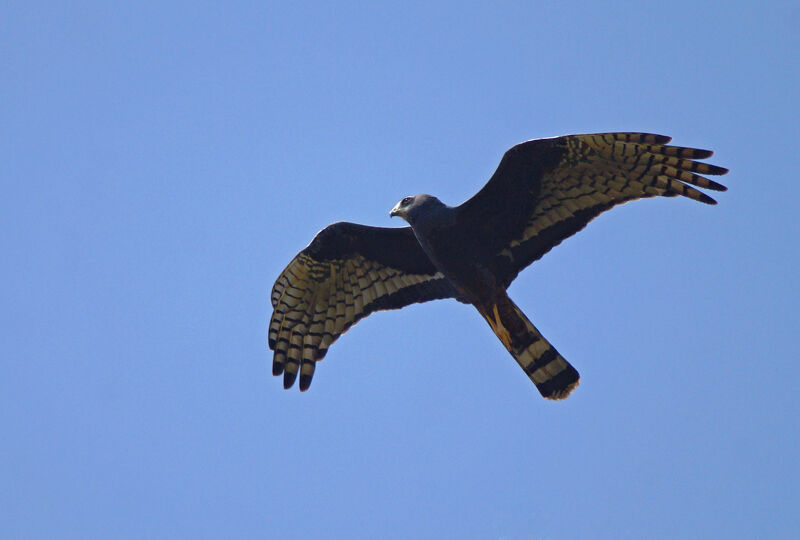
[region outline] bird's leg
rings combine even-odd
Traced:
[[[479,307],[479,311],[506,348],[510,351],[512,350],[512,339],[510,334],[503,324],[498,309],[497,304],[492,304],[490,310],[486,310],[483,306]]]
[[[524,339],[529,333],[528,329],[521,318],[516,315],[516,311],[507,296],[503,295],[494,299],[486,304],[482,304],[478,309],[491,328],[509,352],[513,354],[521,352],[526,346],[526,339]]]

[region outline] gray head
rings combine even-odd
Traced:
[[[390,217],[398,216],[404,219],[410,224],[414,224],[420,216],[432,213],[436,209],[443,208],[446,206],[435,197],[427,194],[421,194],[413,196],[405,197],[394,206],[390,213]]]

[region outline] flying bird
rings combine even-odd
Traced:
[[[387,228],[340,222],[326,227],[284,269],[271,291],[273,311],[268,330],[269,348],[274,351],[273,375],[283,375],[284,388],[291,388],[299,374],[299,390],[308,390],[318,361],[322,360],[334,341],[360,319],[378,310],[398,309],[411,304],[447,298],[474,306],[545,399],[565,399],[579,383],[579,373],[543,336],[507,294],[507,288],[522,270],[586,225],[601,212],[628,201],[657,196],[673,197],[680,195],[709,205],[717,202],[694,187],[725,192],[726,187],[700,175],[724,175],[728,169],[697,161],[712,156],[712,151],[668,145],[671,137],[644,133],[601,133],[564,136],[526,141],[508,149],[490,180],[477,194],[459,206],[449,207],[433,196],[423,194],[403,198],[389,213],[404,219],[411,227]]]

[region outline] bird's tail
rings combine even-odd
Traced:
[[[478,306],[478,310],[507,349],[536,386],[544,398],[555,400],[565,399],[579,384],[579,374],[540,333],[537,329],[507,295],[504,294],[489,304]]]

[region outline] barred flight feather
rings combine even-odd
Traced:
[[[715,200],[700,191],[696,187],[725,192],[726,187],[701,175],[723,175],[728,169],[693,160],[709,158],[714,153],[708,150],[666,145],[671,139],[664,136],[641,133],[608,133],[610,134],[576,135],[532,141],[518,145],[507,153],[504,159],[523,159],[512,150],[518,147],[523,154],[525,145],[531,145],[531,151],[543,152],[542,145],[549,144],[551,152],[560,150],[560,158],[527,189],[536,195],[521,233],[507,239],[507,244],[498,246],[496,257],[510,257],[513,263],[502,281],[507,287],[520,271],[565,239],[583,228],[596,216],[614,206],[633,200],[658,196],[681,196],[708,204],[716,204]]]
[[[412,260],[410,270],[431,270],[426,273],[408,273],[402,268],[395,268],[375,259],[383,257],[375,245],[372,258],[344,249],[332,254],[313,243],[295,257],[277,279],[270,296],[274,309],[269,325],[268,342],[273,352],[273,375],[284,375],[284,387],[291,388],[299,374],[301,391],[308,389],[314,374],[316,362],[322,359],[333,342],[359,320],[377,310],[397,309],[413,303],[455,296],[455,290],[431,264],[425,267]],[[367,239],[376,237],[381,240],[382,232],[349,224],[334,224],[317,235],[329,241],[333,235],[341,243],[353,242],[351,236],[361,234]],[[407,232],[387,232],[385,249],[390,250],[392,240],[407,239]],[[387,255],[388,263],[394,262],[392,255]],[[387,229],[384,231],[403,231],[403,229]]]

